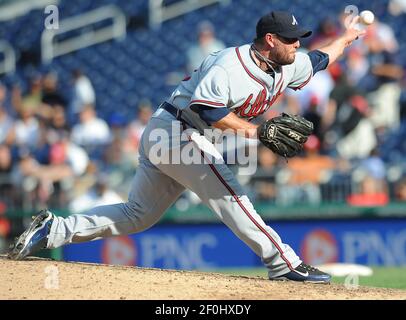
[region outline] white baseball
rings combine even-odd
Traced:
[[[360,22],[364,24],[365,25],[369,25],[373,23],[374,21],[374,13],[368,10],[365,10],[360,13]]]

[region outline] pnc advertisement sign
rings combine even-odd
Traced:
[[[337,241],[333,234],[323,229],[315,229],[305,235],[300,247],[300,257],[307,263],[315,265],[318,265],[326,263],[333,263],[338,261],[338,256],[339,254]]]
[[[374,265],[397,266],[406,265],[406,219],[373,219],[369,220],[336,220],[293,222],[284,222],[277,226],[275,228],[285,242],[291,245],[292,247],[306,263],[317,265],[327,263],[339,262],[369,265]]]
[[[64,260],[147,267],[188,270],[227,267],[257,267],[262,266],[260,259],[239,239],[224,224],[209,224],[205,225],[159,225],[138,234],[111,238],[85,243],[69,245],[63,248]],[[393,266],[406,265],[406,219],[375,219],[373,220],[343,220],[273,221],[268,223],[281,237],[286,244],[290,245],[301,258],[307,263],[315,265],[337,262],[354,263],[368,265],[380,265]]]
[[[133,266],[137,265],[137,250],[135,242],[132,238],[125,236],[121,236],[119,237],[115,237],[109,238],[103,241],[101,249],[102,261],[104,264]]]

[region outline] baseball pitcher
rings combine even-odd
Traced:
[[[213,161],[211,156],[217,152],[213,144],[203,133],[205,129],[216,129],[232,131],[248,138],[258,139],[274,152],[286,158],[295,156],[302,148],[313,128],[312,123],[299,116],[282,114],[259,125],[253,124],[250,120],[266,112],[286,88],[301,89],[310,81],[313,75],[335,61],[351,43],[366,32],[356,30],[355,25],[360,17],[354,17],[343,34],[325,47],[306,53],[297,52],[301,38],[310,36],[311,32],[301,27],[295,16],[287,12],[273,11],[259,19],[257,24],[255,41],[239,47],[233,47],[211,54],[191,76],[183,80],[168,99],[161,105],[152,117],[143,134],[140,149],[140,161],[126,203],[96,207],[82,214],[72,215],[66,218],[58,217],[48,210],[41,210],[28,229],[18,238],[9,254],[9,258],[19,260],[43,248],[56,248],[66,244],[83,242],[113,236],[140,232],[153,226],[186,188],[196,193],[205,205],[262,259],[271,280],[285,280],[329,283],[331,276],[311,266],[304,264],[290,246],[284,243],[277,233],[261,219],[247,195],[224,161]],[[157,128],[166,133],[167,147],[161,150],[169,161],[157,161],[151,156],[156,142],[151,138]],[[181,154],[185,148],[192,149],[204,160],[197,163],[175,163],[171,154]],[[187,134],[187,139],[179,139],[181,135]]]

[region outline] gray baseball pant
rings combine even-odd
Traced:
[[[286,273],[299,265],[301,261],[290,246],[282,242],[279,236],[271,227],[267,226],[255,210],[251,202],[227,165],[223,162],[200,161],[201,163],[189,164],[157,163],[156,159],[150,159],[151,152],[156,144],[150,139],[153,135],[153,130],[158,128],[167,134],[164,139],[171,140],[183,132],[182,124],[166,111],[162,110],[153,115],[142,136],[140,151],[140,162],[135,174],[127,202],[113,205],[99,206],[81,214],[72,215],[66,218],[56,217],[51,227],[48,243],[48,248],[55,248],[71,243],[79,243],[113,236],[137,233],[147,229],[154,225],[182,193],[187,188],[196,193],[200,198],[217,216],[224,223],[259,256],[264,264],[268,269],[269,277],[275,277]],[[169,155],[180,152],[186,147],[198,153],[202,159],[209,160],[208,154],[216,154],[215,148],[203,135],[193,134],[188,136],[189,141],[184,141],[177,145],[171,145],[166,149],[162,149],[162,153]]]

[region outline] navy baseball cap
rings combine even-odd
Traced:
[[[273,11],[260,18],[257,24],[256,29],[257,38],[262,38],[268,33],[276,34],[286,38],[302,38],[309,37],[312,33],[312,31],[301,28],[298,23],[295,17],[290,13],[282,11]]]

